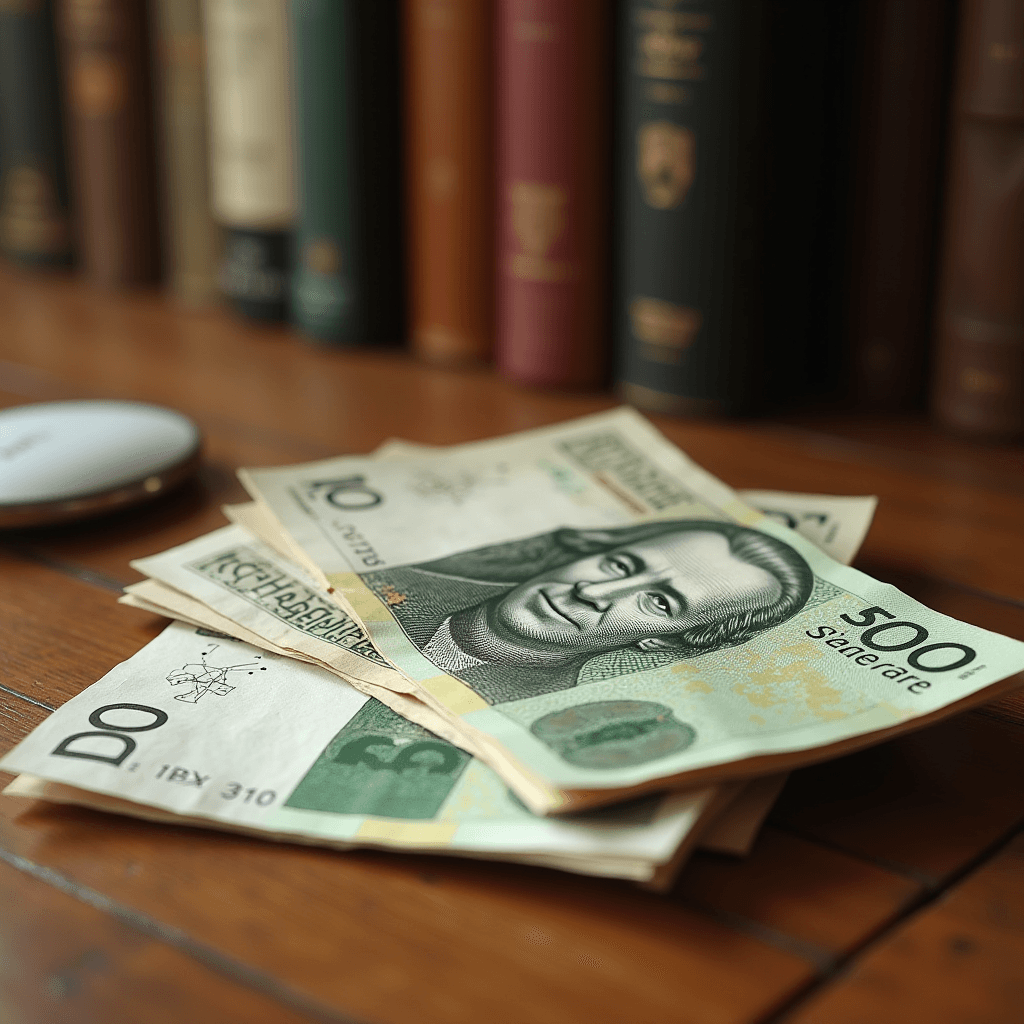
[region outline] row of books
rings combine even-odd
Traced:
[[[897,411],[930,402],[942,423],[977,434],[1014,435],[1024,423],[1024,0],[618,0],[151,0],[8,0],[0,9],[0,248],[28,264],[78,261],[87,277],[106,286],[151,282],[161,273],[177,296],[196,303],[223,293],[248,317],[289,319],[311,337],[339,344],[389,343],[404,337],[419,356],[441,364],[494,360],[514,381],[558,387],[596,387],[611,380],[627,399],[649,410],[690,414],[744,413],[816,396]],[[71,188],[64,169],[65,123]]]

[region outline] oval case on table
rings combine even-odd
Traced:
[[[184,481],[199,466],[201,439],[199,427],[185,415],[156,405],[129,401],[85,400],[34,404],[0,410],[0,527],[31,527],[87,517],[152,499]]]

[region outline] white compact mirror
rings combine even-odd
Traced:
[[[199,466],[201,431],[191,419],[173,410],[140,402],[91,400],[33,404],[0,410],[0,527],[30,527],[86,517],[152,499],[186,479]]]

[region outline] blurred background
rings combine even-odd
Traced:
[[[6,261],[42,271],[60,268],[102,288],[159,287],[184,307],[226,302],[244,319],[288,322],[312,344],[406,347],[420,360],[455,366],[494,362],[500,374],[527,387],[610,389],[641,409],[685,415],[748,415],[809,406],[900,413],[926,410],[944,428],[983,438],[1018,439],[1024,431],[1024,0],[150,0],[1,0],[0,5],[0,248]]]

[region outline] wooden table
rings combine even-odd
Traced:
[[[1024,1016],[1024,717],[1012,698],[879,748],[796,773],[749,859],[697,855],[669,896],[538,869],[437,857],[321,851],[0,798],[0,1019],[16,1022],[416,1022],[695,1022],[1006,1024]],[[517,390],[484,371],[450,372],[417,366],[403,355],[319,350],[283,331],[243,325],[222,311],[176,312],[157,294],[104,295],[69,280],[0,273],[0,405],[74,397],[124,397],[164,403],[192,414],[207,434],[206,462],[198,481],[142,511],[64,528],[13,533],[0,537],[0,748],[7,749],[63,702],[157,635],[165,621],[114,604],[121,587],[138,578],[127,563],[222,525],[219,504],[244,499],[233,472],[238,465],[280,464],[368,450],[392,435],[440,445],[532,427],[609,407],[606,395],[558,395]],[[1021,448],[980,446],[942,437],[920,421],[832,416],[743,424],[657,419],[659,428],[733,486],[880,495],[880,508],[857,565],[942,611],[1024,639],[1024,478]]]

